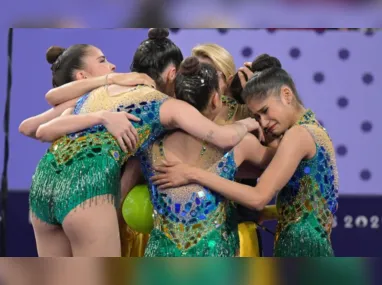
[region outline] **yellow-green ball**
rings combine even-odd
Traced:
[[[125,221],[129,227],[137,232],[144,233],[150,233],[153,227],[153,207],[151,202],[149,190],[147,185],[137,185],[131,190],[123,202],[122,213]]]

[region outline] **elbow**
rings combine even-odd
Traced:
[[[261,202],[255,201],[250,201],[248,206],[251,210],[262,211],[263,211],[266,205],[266,204]]]
[[[49,137],[48,132],[47,132],[45,127],[44,126],[40,126],[37,130],[35,135],[36,139],[37,139],[43,142],[51,142],[53,139]]]
[[[248,203],[248,207],[252,210],[263,211],[267,205],[269,201],[263,197],[260,196],[249,200]]]
[[[240,143],[247,133],[247,131],[240,130],[235,124],[232,124],[231,127],[233,126],[232,131],[229,132],[229,136],[221,142],[222,144],[220,147],[224,149],[229,149],[234,147],[238,144]]]
[[[45,98],[49,105],[52,105],[50,106],[54,107],[58,104],[57,103],[54,99],[55,98],[54,93],[54,89],[49,90],[46,94],[45,97]]]
[[[241,140],[241,137],[240,139],[236,133],[235,135],[231,135],[229,138],[223,139],[217,142],[216,145],[222,149],[230,149],[236,146]]]
[[[18,129],[19,133],[20,133],[26,136],[31,137],[35,137],[35,134],[36,130],[30,126],[29,125],[27,119],[20,124],[20,125]]]
[[[20,133],[26,136],[29,136],[30,131],[28,130],[27,126],[26,121],[23,121],[19,126],[18,130],[19,132]]]

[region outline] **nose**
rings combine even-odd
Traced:
[[[116,66],[115,65],[111,63],[110,65],[111,71],[115,72],[114,71],[116,70]]]
[[[265,119],[264,116],[261,116],[260,119],[260,123],[261,127],[265,130],[267,130],[268,127],[271,127],[269,126],[270,124],[269,120]]]

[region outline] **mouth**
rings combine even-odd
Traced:
[[[276,123],[274,124],[268,128],[267,129],[267,133],[272,133],[272,132],[276,126],[277,124]]]

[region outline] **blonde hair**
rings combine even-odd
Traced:
[[[216,44],[200,44],[192,49],[192,55],[198,57],[205,57],[211,60],[217,70],[222,72],[227,80],[230,76],[234,76],[236,69],[233,57],[225,48]]]

